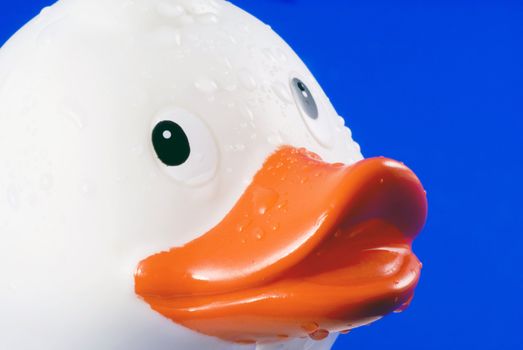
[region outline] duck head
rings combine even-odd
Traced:
[[[320,341],[329,335],[369,323],[388,313],[405,308],[413,295],[421,267],[410,246],[426,221],[426,197],[418,178],[402,164],[386,158],[363,159],[358,145],[308,69],[286,43],[268,27],[228,2],[213,0],[61,0],[24,27],[0,50],[0,192],[5,194],[0,201],[0,263],[4,268],[0,290],[0,327],[10,330],[0,343],[14,350],[39,347],[94,349],[212,349],[253,348],[252,343],[282,342],[296,345],[306,336]],[[329,348],[333,338],[317,345]]]

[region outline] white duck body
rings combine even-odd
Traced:
[[[153,253],[187,243],[215,226],[237,201],[265,159],[281,145],[305,147],[329,162],[353,163],[362,158],[359,148],[313,76],[289,46],[270,28],[228,2],[212,0],[61,0],[26,25],[0,50],[0,265],[3,269],[0,284],[0,349],[18,350],[60,350],[73,349],[150,350],[254,349],[257,345],[238,345],[200,334],[176,324],[152,310],[134,293],[133,276],[138,262]],[[151,131],[157,121],[175,114],[196,144],[185,169],[173,172],[160,163],[151,144]],[[296,77],[306,83],[317,102],[320,118],[312,120],[303,115],[293,96],[289,82]],[[334,335],[321,342],[299,339],[258,347],[266,349],[330,349]]]

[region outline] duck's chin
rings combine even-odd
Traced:
[[[365,160],[351,166],[324,163],[318,156],[302,150],[287,147],[279,150],[269,158],[233,209],[214,229],[183,247],[154,255],[141,262],[136,273],[136,291],[155,311],[188,328],[229,341],[244,343],[260,343],[280,341],[291,338],[309,337],[320,341],[333,332],[344,331],[369,323],[391,312],[404,309],[410,301],[419,278],[421,265],[411,250],[411,243],[425,222],[426,200],[423,188],[413,173],[400,163],[383,158]]]

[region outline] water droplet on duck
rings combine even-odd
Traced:
[[[188,25],[194,23],[195,21],[193,17],[193,16],[187,14],[180,16],[180,22],[184,25]]]
[[[233,34],[228,34],[227,37],[230,42],[234,45],[237,45],[238,44],[238,40],[236,38]],[[233,66],[229,67],[232,68],[232,67]]]
[[[242,104],[240,107],[240,112],[243,117],[248,120],[252,123],[254,120],[254,112],[247,106]]]
[[[293,101],[292,100],[288,86],[287,86],[280,82],[276,82],[272,87],[273,91],[285,104],[289,104]]]
[[[18,210],[20,206],[20,194],[16,187],[12,184],[7,190],[6,194],[7,196],[7,201],[12,210]]]
[[[253,234],[257,240],[261,240],[263,238],[264,234],[264,233],[263,229],[257,227],[252,230]]]
[[[310,334],[318,330],[319,329],[319,325],[315,322],[307,322],[309,323],[304,323],[301,327],[303,330],[309,334]]]
[[[272,145],[279,145],[284,141],[280,138],[282,137],[278,134],[274,134],[276,135],[271,135],[267,137],[267,142]]]
[[[215,81],[207,78],[201,78],[195,82],[195,87],[202,92],[206,94],[212,94],[218,90],[218,86]]]
[[[81,184],[80,189],[81,192],[86,195],[91,194],[94,192],[94,188],[90,183],[86,182],[85,182]]]
[[[201,0],[192,0],[189,2],[187,2],[186,8],[187,12],[196,15],[210,14],[209,13],[217,14],[217,9],[220,5],[215,1]]]
[[[345,129],[346,134],[349,139],[352,139],[352,132],[349,128],[345,127],[344,129]]]
[[[53,182],[54,182],[53,178],[51,174],[45,174],[41,176],[40,181],[40,186],[42,190],[46,191],[50,190],[53,186]]]
[[[40,16],[44,16],[49,12],[50,8],[50,6],[47,6],[43,8],[40,12]]]
[[[205,155],[203,153],[199,152],[194,154],[194,158],[198,163],[202,163],[205,159]]]
[[[250,218],[246,217],[245,217],[240,220],[241,221],[237,224],[237,228],[238,232],[242,232],[250,225],[252,221]]]
[[[310,338],[317,341],[323,340],[329,336],[329,331],[328,331],[324,329],[318,329],[318,330],[310,334],[309,335]]]
[[[131,148],[132,155],[133,153],[136,156],[142,156],[144,153],[144,147],[141,145],[136,145]]]
[[[232,75],[230,71],[224,71],[218,79],[218,81],[221,87],[225,90],[229,91],[233,91],[237,89],[237,85],[236,78]]]
[[[413,296],[412,296],[398,308],[393,312],[396,313],[400,313],[406,310],[410,305],[413,299]]]
[[[287,55],[282,49],[278,48],[274,51],[276,57],[280,63],[286,63],[288,59]]]
[[[170,17],[173,18],[178,17],[185,13],[185,9],[181,6],[178,4],[174,4],[170,2],[166,1],[163,1],[158,4],[156,9],[159,14],[166,17]]]
[[[172,27],[165,26],[156,30],[153,34],[152,40],[159,45],[166,47],[181,46],[182,42],[180,41],[182,40],[181,36],[180,31]]]
[[[234,145],[229,145],[225,146],[225,148],[227,151],[236,152],[240,152],[245,150],[246,146],[243,144],[232,144]]]
[[[49,6],[48,8],[43,9],[39,18],[35,19],[41,21],[42,23],[41,29],[37,36],[36,40],[38,45],[42,46],[46,46],[52,44],[55,39],[60,31],[60,27],[59,23],[63,23],[65,20],[63,15],[57,15],[49,10]]]
[[[214,14],[208,13],[210,14],[206,14],[198,16],[197,18],[200,23],[209,24],[215,24],[219,22],[219,21],[218,17]]]
[[[251,72],[246,69],[243,69],[238,72],[238,78],[240,82],[246,89],[251,91],[256,89],[257,87],[257,82]]]
[[[222,6],[223,0],[222,1],[214,0],[209,0],[209,4],[213,6],[216,9],[220,9]]]
[[[259,213],[263,215],[274,206],[277,201],[279,197],[277,192],[267,188],[259,187],[253,193],[252,199],[253,205],[257,208]]]
[[[288,203],[288,201],[286,200],[283,201],[277,204],[276,208],[278,209],[282,209],[286,208],[286,207]]]
[[[276,58],[273,54],[271,50],[272,49],[266,48],[262,50],[262,52],[267,59],[273,64],[275,64],[277,63],[277,59]]]
[[[68,108],[65,111],[65,113],[70,121],[72,121],[75,126],[80,130],[84,128],[86,126],[85,125],[82,118],[79,114],[72,110]]]

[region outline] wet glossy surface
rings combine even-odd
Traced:
[[[238,342],[272,341],[287,337],[307,336],[320,340],[333,331],[345,331],[371,321],[393,311],[405,308],[412,297],[422,267],[411,251],[411,243],[423,225],[426,217],[426,202],[424,190],[415,175],[400,163],[384,158],[367,159],[352,166],[325,163],[316,155],[301,149],[283,147],[269,158],[235,206],[217,226],[206,234],[184,246],[149,257],[140,263],[136,275],[136,291],[155,310],[174,321],[203,333]]]

